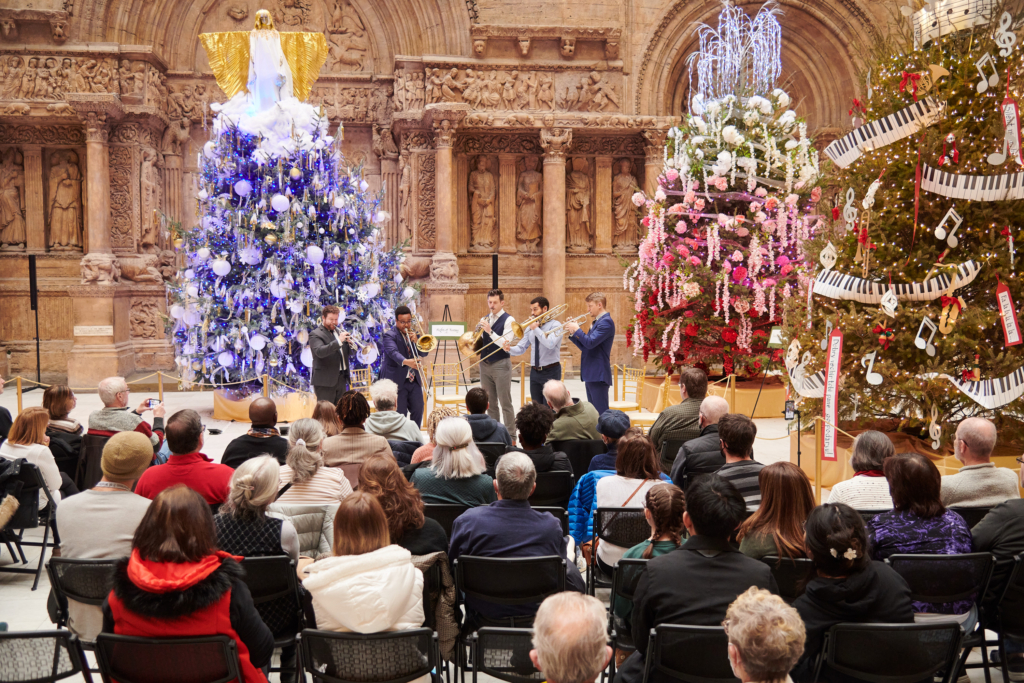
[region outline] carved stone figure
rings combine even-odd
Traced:
[[[143,252],[154,253],[158,252],[159,225],[156,219],[156,214],[160,206],[160,193],[161,181],[158,166],[161,161],[159,155],[155,150],[143,148],[140,172],[141,200],[142,210],[140,245]]]
[[[527,57],[529,55],[531,43],[531,39],[528,37],[520,37],[518,40],[518,46],[523,57]]]
[[[177,274],[176,255],[173,250],[165,249],[159,252],[158,269],[162,276],[165,282],[170,282],[174,280]]]
[[[628,159],[620,159],[618,163],[618,173],[613,177],[612,192],[613,230],[613,244],[618,250],[632,252],[636,251],[640,241],[639,223],[636,206],[632,203],[632,195],[638,190],[638,181],[632,173],[632,161]]]
[[[457,283],[459,274],[458,261],[454,254],[447,253],[440,253],[433,256],[431,260],[430,269],[430,279],[435,282],[442,282]]]
[[[129,321],[130,336],[134,338],[157,339],[163,334],[163,326],[161,322],[161,312],[158,304],[155,300],[138,299],[131,302]]]
[[[22,72],[21,82],[18,94],[18,99],[27,99],[31,98],[34,91],[37,68],[38,58],[32,56],[28,61],[27,67]]]
[[[80,250],[82,246],[82,177],[78,164],[78,158],[75,152],[65,150],[56,152],[51,157],[51,166],[49,176],[49,193],[47,205],[49,220],[49,246],[51,250],[60,251]]]
[[[449,102],[462,102],[461,92],[466,88],[466,82],[458,80],[458,69],[453,67],[442,79],[441,92],[443,100]]]
[[[348,0],[335,0],[328,30],[328,44],[331,61],[331,71],[363,71],[369,46],[369,39],[362,20]]]
[[[482,82],[472,69],[467,69],[466,74],[463,80],[465,86],[462,94],[462,98],[465,103],[469,104],[475,108],[479,108],[483,95],[482,86]]]
[[[570,253],[585,253],[590,251],[592,246],[592,231],[590,217],[590,208],[592,187],[587,160],[581,157],[577,157],[572,159],[572,170],[568,175],[566,182],[566,202],[567,248]]]
[[[85,255],[81,261],[82,284],[94,284],[109,285],[119,283],[121,275],[118,259],[112,254],[93,253]]]
[[[244,21],[249,15],[249,9],[246,5],[239,3],[228,7],[226,11],[227,16],[238,22]]]
[[[399,265],[399,271],[403,278],[407,280],[423,279],[430,275],[431,267],[431,257],[416,257],[406,256]]]
[[[516,236],[519,242],[519,252],[538,253],[542,234],[543,202],[543,174],[537,170],[539,158],[534,155],[528,155],[523,160],[524,168],[518,179],[516,201],[517,209]]]
[[[73,60],[70,58],[63,58],[60,65],[56,70],[57,87],[54,93],[55,99],[62,99],[69,92],[73,86]]]
[[[428,75],[426,84],[427,88],[427,97],[426,101],[430,103],[436,103],[441,101],[443,80],[440,68],[435,68],[431,70],[427,69]]]
[[[425,88],[424,73],[418,72],[413,74],[414,80],[407,82],[407,95],[412,92],[412,100],[409,109],[418,110],[423,108],[425,101]]]
[[[154,254],[146,254],[132,257],[119,257],[120,274],[123,279],[139,283],[146,283],[163,284],[163,276],[158,268],[159,258]]]
[[[395,112],[406,111],[406,76],[403,72],[399,72],[395,75],[394,86],[394,95],[393,99]]]
[[[411,165],[408,160],[408,154],[402,154],[399,159],[399,172],[400,176],[399,185],[399,204],[398,208],[399,240],[404,241],[411,238],[410,217],[410,211],[412,184],[412,172]]]
[[[470,174],[469,181],[470,214],[471,218],[471,252],[492,252],[495,247],[495,199],[496,187],[493,174],[489,170],[489,160],[483,156],[478,156],[476,166],[477,170]]]
[[[553,110],[554,106],[555,94],[553,77],[549,74],[545,73],[541,73],[538,78],[539,81],[537,98],[538,104],[541,109]]]
[[[0,85],[0,95],[5,99],[12,99],[18,97],[21,87],[21,81],[25,70],[25,66],[21,57],[17,56],[9,56],[4,63],[2,87]]]
[[[0,251],[23,250],[26,244],[26,226],[24,217],[25,203],[25,181],[23,163],[20,153],[14,149],[9,149],[3,156],[0,166]]]
[[[560,52],[563,57],[570,58],[574,57],[576,37],[563,37],[560,41]]]
[[[310,17],[312,6],[311,2],[300,0],[278,0],[274,12],[273,11],[275,21],[280,25],[298,29],[305,27]]]
[[[393,158],[398,156],[399,152],[392,135],[390,128],[383,127],[374,123],[373,130],[373,134],[372,151],[380,158]]]

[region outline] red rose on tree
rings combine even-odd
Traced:
[[[738,340],[738,335],[737,331],[731,328],[726,328],[722,330],[721,335],[723,342],[730,344],[734,343]]]
[[[696,336],[699,332],[699,327],[696,323],[691,323],[686,326],[685,331],[686,336]]]

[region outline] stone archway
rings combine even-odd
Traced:
[[[782,12],[782,76],[779,85],[787,90],[797,104],[797,114],[807,119],[812,130],[834,130],[848,124],[846,112],[853,97],[857,96],[862,88],[857,79],[857,42],[874,36],[873,17],[854,0],[841,4],[810,4],[800,0],[780,0],[779,5]],[[678,114],[685,111],[689,90],[689,74],[686,59],[697,47],[696,26],[702,22],[713,25],[721,8],[720,2],[711,0],[695,3],[678,0],[669,10],[654,32],[642,55],[636,77],[635,106],[639,112],[661,115]],[[752,15],[762,3],[758,0],[740,1],[736,3]]]

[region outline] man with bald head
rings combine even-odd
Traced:
[[[277,415],[277,404],[270,398],[261,396],[251,402],[249,408],[249,416],[251,427],[247,434],[237,437],[228,444],[222,456],[221,463],[236,468],[247,460],[263,455],[271,455],[284,466],[289,446],[288,440],[281,436],[276,427]]]
[[[723,397],[711,395],[704,398],[700,404],[698,418],[701,431],[699,436],[686,442],[679,450],[671,467],[671,479],[676,485],[685,490],[688,477],[698,474],[715,472],[726,463],[725,456],[721,451],[718,421],[729,412],[729,404]]]
[[[963,465],[957,474],[942,476],[941,499],[944,506],[971,507],[993,507],[1010,499],[1019,498],[1018,478],[1013,470],[997,467],[990,461],[997,439],[995,424],[985,419],[974,417],[965,419],[958,425],[954,442],[954,455]]]

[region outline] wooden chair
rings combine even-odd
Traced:
[[[370,367],[360,369],[352,369],[350,379],[350,389],[362,393],[370,405],[371,412],[375,412],[375,408],[370,397],[370,387],[372,383],[372,375]]]
[[[622,379],[621,400],[609,401],[609,408],[626,412],[633,411],[642,411],[642,401],[645,376],[645,368],[623,367]]]
[[[461,369],[460,363],[443,363],[441,364],[431,364],[430,368],[432,380],[432,395],[435,407],[440,406],[453,406],[459,415],[466,414],[465,403],[466,393],[459,393]],[[445,393],[445,389],[453,389],[454,393]]]

